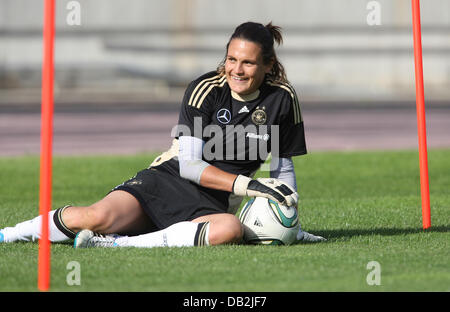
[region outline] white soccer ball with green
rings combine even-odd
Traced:
[[[244,242],[251,244],[280,245],[288,245],[294,243],[300,227],[298,216],[297,208],[281,205],[274,201],[263,197],[256,197],[249,200],[245,205],[240,213],[239,218],[244,227]]]

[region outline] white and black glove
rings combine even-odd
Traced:
[[[272,178],[259,178],[255,180],[250,178],[243,175],[238,175],[233,184],[233,193],[239,196],[260,197],[265,197],[273,200],[283,205],[290,206],[296,206],[298,199],[298,193],[285,183],[278,179]]]
[[[308,242],[316,242],[327,241],[327,239],[321,236],[315,235],[312,234],[302,230],[303,229],[300,229],[297,235],[297,241]]]

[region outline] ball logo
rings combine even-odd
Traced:
[[[216,117],[219,122],[223,124],[228,124],[231,120],[231,113],[228,109],[222,108],[217,113]]]

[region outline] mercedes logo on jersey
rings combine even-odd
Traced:
[[[219,122],[223,124],[228,124],[231,120],[231,113],[228,109],[224,108],[221,108],[217,113],[216,117]]]

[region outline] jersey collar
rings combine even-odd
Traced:
[[[240,95],[235,92],[232,90],[231,89],[231,94],[234,99],[243,102],[248,102],[257,99],[260,93],[260,91],[258,88],[256,91],[250,94],[246,95]]]

